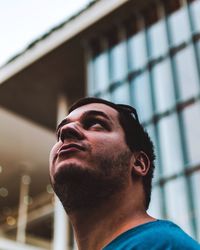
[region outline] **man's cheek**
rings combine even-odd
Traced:
[[[49,167],[51,173],[53,167],[53,163],[55,160],[57,152],[59,147],[58,143],[54,145],[50,152],[49,159]]]
[[[54,156],[53,158],[53,152],[50,152],[49,163],[50,171],[52,167],[52,165]]]
[[[49,164],[51,165],[54,157],[55,155],[55,150],[57,150],[53,147],[50,152],[49,159]]]
[[[61,142],[57,142],[52,148],[50,152],[50,160],[53,156],[54,158],[54,156],[58,151],[58,150],[60,147],[62,143]]]
[[[123,141],[118,139],[119,140],[114,141],[114,144],[113,141],[109,140],[105,140],[107,139],[103,140],[100,144],[99,142],[95,144],[94,143],[94,148],[95,146],[97,151],[98,149],[98,151],[106,154],[107,156],[107,154],[116,153],[117,151],[122,149],[124,144],[124,142]]]

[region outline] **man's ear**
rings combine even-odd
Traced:
[[[146,153],[142,151],[137,151],[139,152],[134,152],[131,160],[132,172],[138,176],[144,176],[148,173],[150,166],[150,162],[149,158]]]

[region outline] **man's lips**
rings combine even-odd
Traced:
[[[59,155],[72,152],[79,151],[83,151],[86,149],[81,145],[73,143],[69,143],[71,144],[65,144],[60,147],[58,151],[58,155]]]

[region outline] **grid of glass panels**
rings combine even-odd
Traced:
[[[153,139],[157,155],[156,170],[153,185],[152,201],[149,211],[153,216],[170,219],[177,223],[196,239],[200,241],[200,207],[198,189],[200,181],[200,81],[200,0],[187,1],[175,0],[164,0],[151,5],[148,10],[135,17],[131,17],[126,24],[116,28],[114,36],[113,31],[102,37],[97,39],[98,50],[91,45],[92,54],[88,63],[88,77],[89,81],[88,94],[121,103],[131,104],[137,108],[140,119]]]

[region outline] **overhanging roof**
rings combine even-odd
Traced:
[[[64,93],[68,100],[69,104],[78,98],[86,94],[86,85],[84,45],[88,37],[93,36],[99,32],[105,31],[106,28],[116,24],[131,14],[138,11],[138,7],[142,7],[150,1],[126,0],[100,0],[95,2],[77,16],[63,24],[59,29],[55,29],[47,35],[37,41],[25,51],[13,60],[0,69],[0,105],[38,123],[51,129],[55,129],[57,102],[57,97],[60,93]]]

